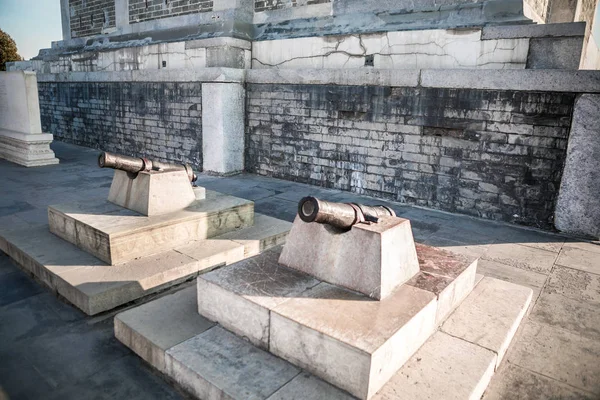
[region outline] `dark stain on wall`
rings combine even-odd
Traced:
[[[247,94],[247,110],[246,165],[249,172],[354,192],[407,203],[486,218],[551,229],[554,208],[562,174],[575,94],[461,89],[440,89],[311,85],[283,85],[249,84]]]
[[[189,163],[200,169],[202,165],[201,83],[133,83],[129,82],[117,83],[108,82],[94,83],[49,83],[39,82],[38,87],[43,131],[53,133],[56,139],[70,143],[133,156],[142,156],[163,161]]]

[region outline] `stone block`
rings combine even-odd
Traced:
[[[179,384],[197,398],[210,400],[217,399],[265,399],[300,373],[299,369],[280,359],[254,346],[220,327],[216,326],[205,332],[167,350],[165,358],[167,374]]]
[[[597,172],[600,168],[600,141],[598,140],[599,130],[597,118],[600,112],[600,95],[584,94],[576,100],[568,146],[566,160],[555,212],[555,224],[558,229],[572,234],[590,236],[596,239],[600,238],[600,186],[600,182],[597,178]]]
[[[529,51],[526,68],[529,69],[551,69],[574,70],[578,70],[579,68],[583,47],[584,37],[579,37],[557,38],[538,38],[530,40]]]
[[[477,345],[451,336],[443,332],[436,332],[415,354],[404,366],[374,398],[378,400],[388,400],[397,399],[399,393],[403,398],[412,399],[445,399],[449,400],[480,399],[489,383],[495,371],[497,355],[493,352]]]
[[[446,321],[441,327],[442,331],[456,337],[478,345],[494,352],[498,355],[497,362],[500,363],[528,308],[532,297],[532,290],[528,288],[503,281],[490,278],[484,278],[464,301],[461,305]]]
[[[199,277],[197,282],[198,294],[198,312],[209,319],[217,322],[224,327],[240,336],[247,338],[250,342],[257,346],[268,349],[269,345],[270,310],[290,298],[296,297],[306,290],[320,284],[317,280],[300,272],[279,266],[277,262],[282,249],[276,248],[265,252],[259,256],[248,259],[226,268],[211,272]]]
[[[575,22],[573,23],[531,24],[507,25],[491,25],[483,27],[481,38],[482,40],[499,39],[526,38],[555,37],[583,37],[585,34],[585,22]]]
[[[196,200],[203,200],[197,197],[185,171],[160,171],[140,172],[133,178],[126,172],[116,169],[109,193],[108,201],[147,216],[159,215],[181,210],[189,206]]]
[[[556,262],[557,265],[563,266],[600,275],[600,258],[597,254],[596,246],[590,244],[583,248],[565,246],[561,251]]]
[[[50,146],[53,140],[53,135],[49,134],[24,134],[0,129],[0,157],[14,163],[29,167],[33,167],[58,164],[59,162]]]
[[[438,248],[417,244],[416,248],[420,267],[420,272],[405,284],[434,293],[437,297],[438,301],[436,320],[436,325],[441,324],[446,318],[471,292],[475,286],[478,262],[478,257],[460,255]]]
[[[369,224],[363,223],[355,225],[347,232],[338,232],[323,224],[303,222],[300,217],[296,217],[279,260],[280,264],[312,275],[323,281],[342,286],[359,292],[376,299],[383,299],[392,294],[395,289],[419,272],[419,266],[411,229],[410,220],[394,217],[381,218],[379,223]]]
[[[522,245],[509,243],[502,243],[500,244],[493,244],[487,252],[482,257],[482,259],[504,264],[517,268],[537,273],[546,274],[550,272],[556,259],[556,253],[549,251]]]
[[[162,373],[166,372],[164,359],[166,350],[211,328],[214,324],[196,313],[196,294],[195,287],[189,287],[174,293],[116,315],[114,321],[115,337]]]
[[[207,199],[196,201],[185,209],[171,213],[147,217],[105,201],[79,202],[48,207],[48,218],[51,232],[112,265],[123,263],[136,258],[169,250],[195,240],[201,240],[253,225],[253,202],[242,199],[213,193],[207,195]]]
[[[245,116],[244,112],[245,96],[245,90],[243,85],[236,83],[202,83],[202,117],[203,171],[221,174],[229,174],[238,173],[244,170],[244,164]]]
[[[276,307],[271,312],[269,347],[271,352],[314,374],[361,399],[367,399],[373,396],[398,370],[427,339],[434,332],[436,315],[436,299],[434,294],[408,285],[401,286],[395,293],[384,300],[380,301],[326,283],[322,283]]]

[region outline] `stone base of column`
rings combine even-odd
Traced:
[[[0,157],[14,163],[28,167],[32,167],[58,164],[59,162],[50,146],[53,140],[53,135],[44,133],[38,134],[26,134],[4,130],[0,130]]]

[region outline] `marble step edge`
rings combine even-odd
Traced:
[[[176,384],[197,398],[204,399],[222,398],[241,399],[251,398],[271,400],[294,399],[331,399],[348,400],[354,397],[246,341],[196,313],[196,292],[193,286],[119,314],[115,317],[115,337]],[[501,353],[448,333],[452,327],[441,327],[427,341],[372,399],[423,398],[477,399],[482,396],[499,364]],[[524,312],[510,313],[505,323],[492,326],[479,323],[488,313],[490,305],[499,301],[492,296],[485,301],[487,290],[476,291],[483,281],[487,287],[507,286],[506,282],[490,278],[478,279],[477,287],[453,313],[470,316],[469,320],[462,320],[481,337],[491,336],[504,337],[503,346],[508,347],[524,317]],[[527,310],[531,300],[531,289],[509,283],[508,288],[519,295],[501,300],[512,310]],[[251,379],[268,375],[273,385],[267,388]],[[501,329],[492,333],[489,329]]]

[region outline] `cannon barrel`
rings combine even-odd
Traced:
[[[98,158],[98,164],[100,168],[109,168],[121,170],[132,174],[136,174],[143,171],[165,171],[182,170],[186,172],[190,181],[191,182],[195,182],[197,178],[192,169],[188,164],[176,164],[154,161],[144,158],[140,158],[114,154],[107,152],[102,152]]]
[[[342,230],[349,230],[352,226],[361,222],[376,222],[380,217],[389,216],[396,216],[395,212],[390,208],[382,205],[369,206],[353,203],[339,203],[323,201],[311,196],[302,198],[298,205],[298,214],[303,221],[308,223],[315,222],[329,225]]]

